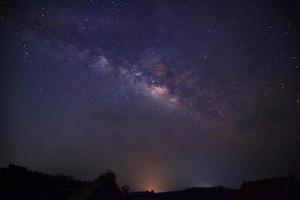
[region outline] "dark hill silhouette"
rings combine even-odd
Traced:
[[[167,192],[158,193],[148,192],[137,192],[131,193],[132,198],[135,200],[200,200],[198,199],[205,200],[228,200],[232,199],[233,194],[238,190],[230,189],[229,189],[219,186],[221,187],[213,187],[207,188],[201,187],[189,188],[184,190]]]
[[[287,176],[289,177],[273,178],[254,181],[244,181],[240,189],[228,189],[221,186],[220,187],[202,188],[203,187],[195,188],[189,188],[184,190],[167,192],[159,193],[155,193],[147,191],[145,192],[132,192],[131,195],[132,199],[137,200],[300,200],[300,183],[297,179],[292,176]]]
[[[158,193],[156,193],[148,191],[141,191],[139,192],[132,192],[129,194],[130,198],[130,199],[135,200],[154,200],[158,199]]]
[[[199,199],[208,200],[229,200],[233,197],[231,196],[238,190],[228,189],[221,186],[217,187],[213,187],[207,188],[199,187],[195,188],[191,188],[179,191],[171,192],[160,193],[158,199],[161,200],[181,200],[188,199],[195,200]]]
[[[176,191],[158,193],[152,192],[134,192],[128,193],[129,187],[125,185],[121,191],[116,182],[116,176],[112,171],[108,171],[102,174],[95,180],[91,182],[77,180],[70,176],[66,176],[61,174],[55,175],[51,175],[29,170],[27,168],[15,165],[10,165],[6,168],[0,168],[0,199],[13,200],[63,200],[300,200],[300,184],[298,180],[291,176],[279,178],[275,178],[243,182],[241,189],[228,189],[221,186],[217,187],[205,188],[199,187]]]
[[[78,190],[82,186],[83,182],[75,179],[73,177],[60,174],[54,176],[38,172],[27,170],[27,168],[15,165],[10,164],[7,168],[0,168],[0,199],[3,199],[2,197],[6,197],[4,199],[29,199],[33,200],[42,199],[51,199],[60,200],[65,199],[71,194]]]
[[[25,167],[10,164],[7,168],[0,168],[0,199],[13,200],[18,200],[22,199],[29,200],[67,200],[65,199],[74,200],[126,200],[127,196],[128,186],[124,187],[124,193],[120,190],[116,182],[116,176],[112,171],[108,171],[102,174],[93,182],[81,181],[75,179],[71,176],[66,176],[61,174],[55,175],[51,175],[29,170]]]
[[[113,172],[109,171],[107,172],[102,174],[94,181],[90,183],[86,183],[78,192],[72,195],[67,199],[69,200],[125,200],[125,196],[121,191],[117,185],[115,178],[115,174]]]

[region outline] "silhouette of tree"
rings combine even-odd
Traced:
[[[130,187],[127,185],[123,185],[121,188],[121,190],[124,195],[124,196],[128,196],[129,190],[130,192]]]
[[[115,173],[111,170],[107,170],[106,172],[102,173],[98,176],[97,181],[111,181],[115,182],[116,181],[116,177]]]

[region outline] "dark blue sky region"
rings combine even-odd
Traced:
[[[242,1],[228,0],[224,1],[210,0],[173,1],[169,0],[145,1],[98,1],[94,0],[86,1],[8,1],[1,1],[0,23],[1,61],[0,81],[1,87],[1,142],[0,161],[1,167],[11,162],[49,173],[60,173],[71,174],[83,179],[94,179],[102,170],[111,169],[116,172],[120,183],[130,185],[133,190],[155,189],[160,191],[185,187],[223,185],[236,188],[244,179],[251,179],[292,174],[300,176],[300,161],[298,153],[300,142],[300,22],[300,7],[298,1],[264,1],[252,0]]]

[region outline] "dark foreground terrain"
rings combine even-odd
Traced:
[[[15,199],[36,200],[121,200],[300,200],[300,184],[298,180],[292,176],[277,178],[273,178],[254,181],[248,181],[244,182],[239,189],[228,189],[221,186],[217,187],[204,188],[200,187],[194,188],[189,188],[184,190],[158,193],[146,191],[142,192],[129,192],[129,187],[123,187],[120,189],[116,182],[116,178],[114,173],[110,171],[100,174],[98,178],[91,182],[77,180],[70,176],[66,176],[61,174],[55,175],[50,175],[34,171],[27,170],[27,168],[15,165],[10,165],[6,168],[0,168],[0,199],[15,200]]]

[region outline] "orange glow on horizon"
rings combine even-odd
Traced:
[[[167,179],[165,171],[165,164],[164,166],[162,162],[157,162],[157,160],[153,159],[150,160],[144,160],[138,175],[139,179],[139,186],[140,190],[144,191],[148,191],[150,192],[154,190],[154,192],[161,192],[165,190],[167,185]]]
[[[160,191],[160,187],[157,185],[153,183],[150,183],[145,186],[145,191],[147,191],[152,192],[150,191],[159,192]]]
[[[161,192],[162,190],[162,182],[161,182],[159,177],[156,177],[154,180],[153,176],[150,180],[148,179],[149,180],[145,181],[143,185],[144,191],[148,191],[150,192],[152,191],[157,192]]]

